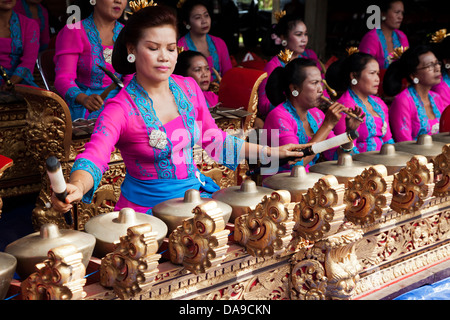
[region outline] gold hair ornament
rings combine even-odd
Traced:
[[[277,24],[280,20],[280,19],[286,15],[286,11],[284,10],[282,11],[278,11],[274,12],[275,20],[276,18]]]
[[[182,8],[182,7],[186,1],[187,0],[179,0],[177,4],[177,8],[180,8],[178,9]]]
[[[391,54],[391,59],[392,61],[399,60],[403,54],[408,48],[409,47],[405,47],[401,46],[396,48],[395,48],[393,52]]]
[[[186,50],[184,48],[183,46],[177,46],[177,51],[179,55],[181,53]]]
[[[277,55],[279,59],[285,63],[286,64],[292,60],[292,58],[294,51],[291,50],[286,48],[286,49],[283,50]]]
[[[129,2],[129,6],[133,12],[128,12],[127,10],[127,13],[131,14],[135,13],[140,10],[146,7],[153,6],[157,6],[157,3],[152,0],[151,1],[145,0],[134,0],[136,1],[131,1]]]
[[[439,43],[443,41],[447,36],[450,36],[450,33],[447,33],[447,29],[441,29],[435,32],[435,33],[431,35],[431,39],[430,42],[433,43]]]
[[[350,56],[355,53],[359,52],[359,49],[356,47],[348,47],[350,48],[346,48],[346,53],[347,51],[348,56]]]

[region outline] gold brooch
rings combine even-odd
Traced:
[[[146,7],[153,6],[157,6],[157,3],[152,0],[151,1],[145,0],[136,0],[130,2],[129,5],[133,12],[134,13]]]
[[[346,51],[348,55],[349,56],[350,56],[355,53],[359,52],[359,49],[356,47],[349,47],[345,49],[347,50]]]
[[[450,33],[447,33],[447,29],[441,29],[435,32],[435,33],[431,35],[431,39],[430,42],[435,43],[439,43],[443,41],[446,37],[450,35]]]
[[[277,55],[280,60],[282,61],[286,64],[291,61],[292,57],[294,52],[293,51],[286,48],[286,49],[283,50]]]

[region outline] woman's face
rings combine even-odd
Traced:
[[[314,66],[309,66],[311,67],[306,67],[304,71],[306,76],[304,81],[301,86],[300,91],[298,88],[299,94],[297,97],[291,97],[296,100],[299,105],[306,108],[311,108],[319,106],[322,102],[320,98],[323,93],[322,79],[320,70]]]
[[[4,11],[8,11],[13,9],[16,4],[16,0],[0,0],[0,10]]]
[[[115,20],[119,19],[122,15],[125,8],[127,4],[127,0],[96,0],[96,4],[94,7],[94,13],[98,14],[105,18],[106,19],[111,20]]]
[[[200,87],[203,91],[207,91],[209,88],[211,75],[208,63],[206,59],[202,56],[194,56],[190,61],[190,66],[187,71],[187,75],[193,78],[198,83]]]
[[[302,22],[297,22],[297,23],[294,28],[293,28],[288,32],[287,39],[287,48],[293,51],[294,51],[294,56],[298,56],[304,52],[308,42],[308,35],[306,25]]]
[[[401,25],[403,19],[404,13],[404,6],[402,1],[396,1],[398,2],[393,2],[388,10],[385,15],[386,19],[384,22],[389,28],[394,29],[399,29]]]
[[[433,86],[439,84],[441,80],[441,67],[438,60],[435,55],[431,52],[426,53],[419,56],[419,64],[416,69],[415,77],[419,78],[419,84],[426,86]]]
[[[207,8],[202,5],[196,5],[192,10],[189,17],[189,21],[188,23],[191,27],[190,32],[198,34],[206,34],[210,31],[211,23],[211,18],[207,9]]]
[[[178,55],[177,46],[177,35],[176,31],[172,25],[163,25],[165,26],[152,27],[144,30],[143,34],[136,47],[128,46],[128,53],[133,53],[136,57],[135,64],[137,77],[146,82],[161,82],[167,80],[174,70]]]
[[[378,93],[379,83],[380,83],[379,72],[379,63],[375,60],[370,60],[362,71],[360,75],[357,79],[358,83],[353,88],[365,95],[374,95]]]

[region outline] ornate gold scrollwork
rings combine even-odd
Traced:
[[[398,173],[394,174],[393,191],[393,196],[391,204],[391,208],[401,214],[407,214],[419,210],[424,204],[426,199],[432,196],[434,189],[434,177],[433,164],[428,162],[426,157],[419,155],[415,155],[407,162],[406,167],[402,168]]]
[[[270,197],[265,196],[259,204],[252,210],[248,209],[248,213],[236,218],[235,223],[234,239],[246,248],[247,252],[254,256],[260,257],[278,255],[282,254],[285,250],[292,238],[292,231],[294,226],[293,215],[293,208],[294,204],[290,202],[291,197],[289,192],[285,190],[280,190],[272,193]]]
[[[344,218],[344,212],[345,206],[343,203],[345,188],[345,184],[339,184],[337,178],[331,175],[326,175],[318,180],[312,188],[309,188],[307,192],[303,194],[299,203],[297,203],[294,209],[294,219],[295,223],[294,230],[297,237],[301,237],[309,241],[317,241],[330,234],[334,234],[342,223]]]
[[[85,275],[85,268],[82,262],[83,255],[72,245],[64,245],[53,249],[48,252],[48,259],[43,262],[36,265],[36,272],[30,275],[21,285],[22,300],[76,300],[83,299],[87,293],[82,290],[86,282]]]
[[[143,290],[149,288],[158,272],[157,266],[161,255],[156,253],[158,249],[158,244],[156,239],[157,233],[153,232],[150,224],[142,224],[131,227],[127,229],[127,235],[121,237],[119,242],[116,243],[114,252],[107,254],[102,260],[100,268],[100,284],[105,287],[112,287],[116,295],[121,299],[130,299]]]
[[[386,167],[382,165],[376,165],[366,169],[359,175],[348,181],[347,188],[345,192],[344,201],[346,205],[345,215],[348,220],[358,225],[362,225],[374,223],[384,216],[390,209],[390,204],[392,200],[392,190],[393,176],[388,176]]]
[[[441,154],[435,157],[432,161],[434,168],[436,179],[434,190],[434,195],[438,197],[444,197],[449,195],[450,187],[450,144],[446,144],[448,145],[443,146]]]
[[[225,222],[222,216],[221,209],[217,207],[217,202],[210,201],[198,205],[193,211],[194,217],[184,221],[182,226],[177,227],[170,235],[169,240],[170,261],[175,264],[182,264],[186,269],[195,274],[202,273],[209,268],[219,265],[226,257],[229,230],[225,230]]]
[[[336,300],[349,299],[353,296],[359,277],[359,273],[362,269],[355,251],[355,245],[363,238],[363,232],[359,229],[349,229],[338,233],[326,239],[316,242],[313,247],[303,249],[293,256],[291,261],[292,269],[290,279],[290,287],[291,299],[310,300],[321,300],[332,299]]]

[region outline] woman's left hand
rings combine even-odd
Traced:
[[[352,130],[356,130],[360,125],[362,122],[352,117],[348,116],[346,116],[346,127],[348,131]],[[357,106],[354,106],[356,107],[352,110],[350,109],[351,112],[359,117],[364,119],[365,115],[361,107]]]

